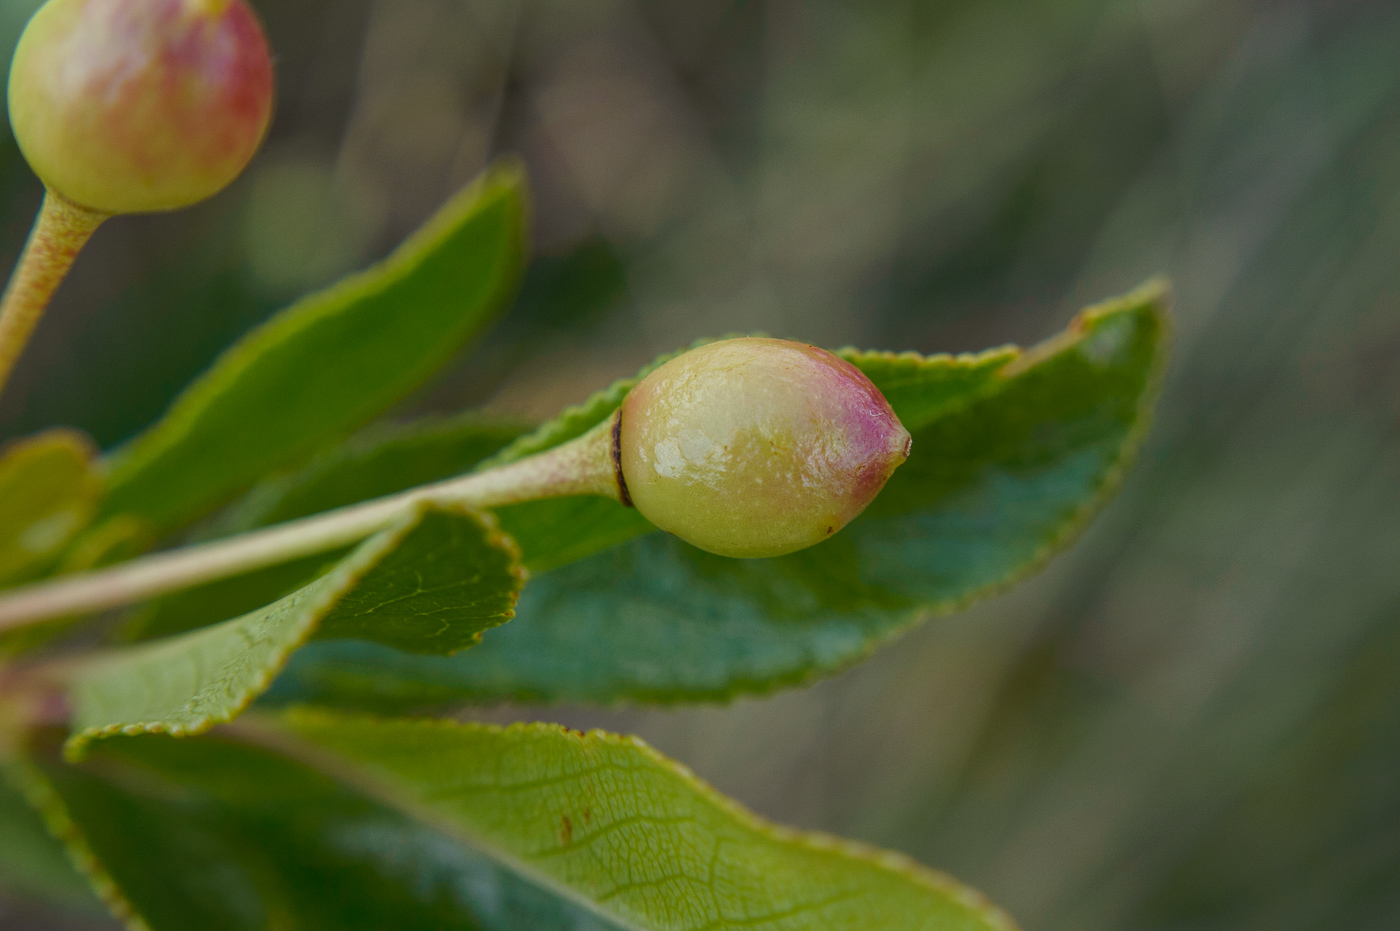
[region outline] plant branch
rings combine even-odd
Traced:
[[[0,392],[4,388],[13,368],[55,291],[66,275],[80,251],[97,228],[109,215],[73,203],[52,191],[47,191],[33,228],[15,270],[0,302]]]
[[[417,506],[425,504],[455,504],[477,509],[488,509],[540,498],[574,495],[599,495],[621,500],[612,447],[614,436],[611,418],[576,439],[536,455],[509,464],[224,539],[145,556],[108,568],[17,588],[0,597],[0,632],[52,618],[100,611],[129,604],[358,542],[390,525]]]

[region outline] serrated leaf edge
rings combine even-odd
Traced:
[[[464,215],[495,198],[514,194],[519,201],[517,247],[526,239],[528,221],[527,192],[524,167],[511,159],[490,167],[475,181],[457,192],[425,223],[382,260],[296,302],[244,336],[219,355],[210,366],[185,389],[156,423],[102,459],[110,484],[119,485],[126,474],[135,474],[189,434],[209,401],[239,379],[250,363],[282,340],[285,333],[299,331],[312,322],[340,312],[342,296],[359,291],[378,292],[414,271],[434,244],[447,237]]]
[[[1043,569],[1055,555],[1072,545],[1122,485],[1151,427],[1156,403],[1169,356],[1171,329],[1171,286],[1165,278],[1154,278],[1128,293],[1080,310],[1063,331],[1025,350],[1009,345],[980,353],[955,356],[874,352],[876,356],[916,357],[941,366],[944,358],[967,364],[986,354],[1018,350],[995,376],[1007,380],[1080,343],[1091,332],[1093,323],[1115,313],[1150,308],[1158,329],[1153,358],[1138,404],[1138,416],[1119,450],[1117,461],[1104,473],[1091,495],[1031,557],[1009,575],[956,599],[912,607],[906,619],[863,643],[860,649],[831,666],[799,670],[791,674],[754,681],[738,680],[713,691],[639,691],[610,700],[589,702],[590,706],[611,709],[705,704],[723,706],[743,698],[760,698],[784,689],[804,687],[840,673],[866,660],[876,651],[932,618],[958,612],[1004,593]],[[520,702],[547,708],[570,703],[568,699],[549,697],[525,689],[492,693],[491,703]],[[981,400],[996,392],[995,384],[987,392],[976,395]]]
[[[906,622],[892,627],[881,636],[869,640],[860,651],[832,668],[808,671],[789,681],[775,680],[767,687],[747,692],[735,692],[718,700],[726,704],[738,698],[770,694],[782,687],[800,687],[836,674],[865,660],[877,650],[932,618],[958,612],[1004,593],[1041,571],[1054,556],[1068,548],[1083,534],[1096,515],[1113,499],[1133,466],[1152,425],[1169,357],[1172,331],[1171,286],[1166,278],[1153,278],[1128,293],[1085,308],[1076,314],[1064,331],[1021,352],[996,374],[1002,379],[1010,379],[1076,345],[1090,333],[1093,324],[1113,314],[1141,308],[1150,310],[1157,328],[1152,359],[1139,397],[1134,425],[1119,448],[1117,459],[1100,479],[1092,494],[1028,560],[1001,580],[989,584],[962,597],[915,608]]]
[[[513,602],[501,624],[514,618],[514,606],[529,574],[521,562],[521,553],[515,541],[501,529],[494,514],[453,506],[444,506],[425,503],[418,506],[394,526],[365,542],[331,571],[343,575],[337,584],[317,593],[316,598],[305,607],[298,628],[264,666],[253,683],[237,694],[224,713],[200,717],[191,725],[169,725],[161,721],[143,721],[84,728],[71,734],[64,743],[64,757],[72,763],[82,759],[96,740],[119,735],[164,734],[176,738],[200,735],[217,725],[233,720],[269,687],[294,652],[311,640],[325,615],[415,528],[423,514],[430,510],[450,512],[476,521],[483,529],[487,543],[505,551],[511,560],[510,574],[516,583],[510,594]],[[200,636],[211,636],[215,630],[242,620],[247,614],[208,627],[132,647],[122,648],[119,656],[101,656],[82,664],[64,666],[61,674],[70,681],[105,662],[123,662],[136,652],[157,652],[176,648],[179,641]]]
[[[640,737],[594,729],[582,732],[548,722],[521,722],[503,726],[438,718],[397,718],[365,714],[344,714],[310,706],[293,706],[274,717],[258,715],[227,728],[230,733],[283,753],[421,821],[436,830],[458,838],[489,854],[537,883],[595,913],[638,931],[656,931],[627,921],[551,877],[540,875],[525,863],[480,841],[465,830],[445,826],[418,804],[401,796],[359,765],[282,727],[282,721],[301,719],[313,723],[318,719],[336,724],[366,724],[486,732],[507,735],[515,733],[555,734],[571,739],[633,748],[652,762],[681,779],[693,791],[747,828],[768,839],[821,852],[831,852],[890,871],[981,914],[995,931],[1020,931],[1012,918],[982,894],[943,872],[928,867],[903,854],[822,832],[799,830],[769,822],[732,798],[722,794],[689,767],[662,754]]]
[[[564,407],[558,415],[508,445],[498,453],[479,464],[476,471],[490,469],[547,450],[577,436],[603,420],[620,406],[626,395],[635,385],[660,366],[689,351],[717,340],[752,334],[732,334],[721,337],[697,339],[687,346],[658,356],[632,376],[617,379],[609,385],[592,393],[583,402]]]
[[[49,832],[63,847],[74,867],[87,881],[94,892],[112,915],[130,931],[152,931],[103,865],[72,818],[63,800],[36,766],[26,758],[6,759],[3,773],[40,816]]]

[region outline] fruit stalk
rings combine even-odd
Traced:
[[[18,359],[55,291],[66,275],[80,251],[98,227],[109,215],[73,203],[52,191],[48,191],[14,273],[0,301],[0,391],[2,391]]]
[[[613,432],[610,419],[570,442],[513,463],[228,538],[134,559],[116,566],[14,589],[0,597],[0,631],[22,627],[51,618],[90,613],[114,608],[356,543],[392,525],[420,505],[449,504],[484,510],[540,498],[586,494],[619,498],[619,485],[612,452]]]
[[[108,609],[352,544],[388,527],[421,505],[445,504],[488,509],[535,499],[572,495],[601,495],[635,507],[648,521],[702,550],[739,559],[781,556],[826,540],[862,512],[909,454],[912,440],[883,395],[857,367],[822,349],[785,340],[741,338],[710,343],[668,361],[637,384],[614,415],[567,443],[506,465],[226,539],[141,558],[116,567],[13,590],[0,599],[0,631],[55,617]]]

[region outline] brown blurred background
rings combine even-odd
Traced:
[[[933,620],[858,669],[808,690],[725,706],[668,711],[496,710],[491,717],[534,716],[639,733],[765,816],[893,846],[982,888],[1032,931],[1390,930],[1400,925],[1400,2],[1371,0],[770,0],[264,0],[259,6],[278,56],[280,91],[274,133],[246,176],[212,203],[175,215],[115,220],[100,232],[44,322],[0,408],[4,437],[74,423],[110,446],[142,427],[228,342],[290,299],[382,254],[495,156],[518,155],[528,164],[534,189],[536,258],[516,310],[400,414],[480,405],[541,417],[695,337],[756,329],[833,346],[952,351],[1039,340],[1063,326],[1076,308],[1166,271],[1178,289],[1176,355],[1155,432],[1124,492],[1082,541],[1021,589],[961,615]],[[0,148],[0,253],[16,255],[41,192],[8,137]],[[103,927],[50,914],[15,890],[0,901],[3,928]],[[12,44],[35,0],[0,0],[0,42]]]

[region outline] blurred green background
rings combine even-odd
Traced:
[[[961,615],[933,620],[855,670],[810,689],[724,707],[670,710],[492,709],[479,718],[539,717],[638,733],[764,815],[897,848],[980,887],[1031,931],[1396,929],[1400,911],[1400,3],[1374,0],[887,0],[883,3],[707,0],[266,0],[258,5],[278,56],[279,106],[270,141],[244,178],[213,202],[176,215],[117,219],[100,231],[38,332],[0,406],[5,438],[66,422],[110,446],[142,427],[229,341],[293,297],[385,252],[494,156],[516,153],[529,165],[534,189],[536,258],[515,311],[400,414],[478,406],[541,417],[695,337],[758,329],[824,344],[936,352],[1033,342],[1061,328],[1077,308],[1166,271],[1177,285],[1176,355],[1154,433],[1124,491],[1083,540],[1027,585]],[[41,192],[7,136],[0,151],[0,254],[16,255]],[[109,927],[49,910],[13,891],[0,899],[0,927],[44,929]],[[2,0],[0,41],[11,46],[35,0]]]

